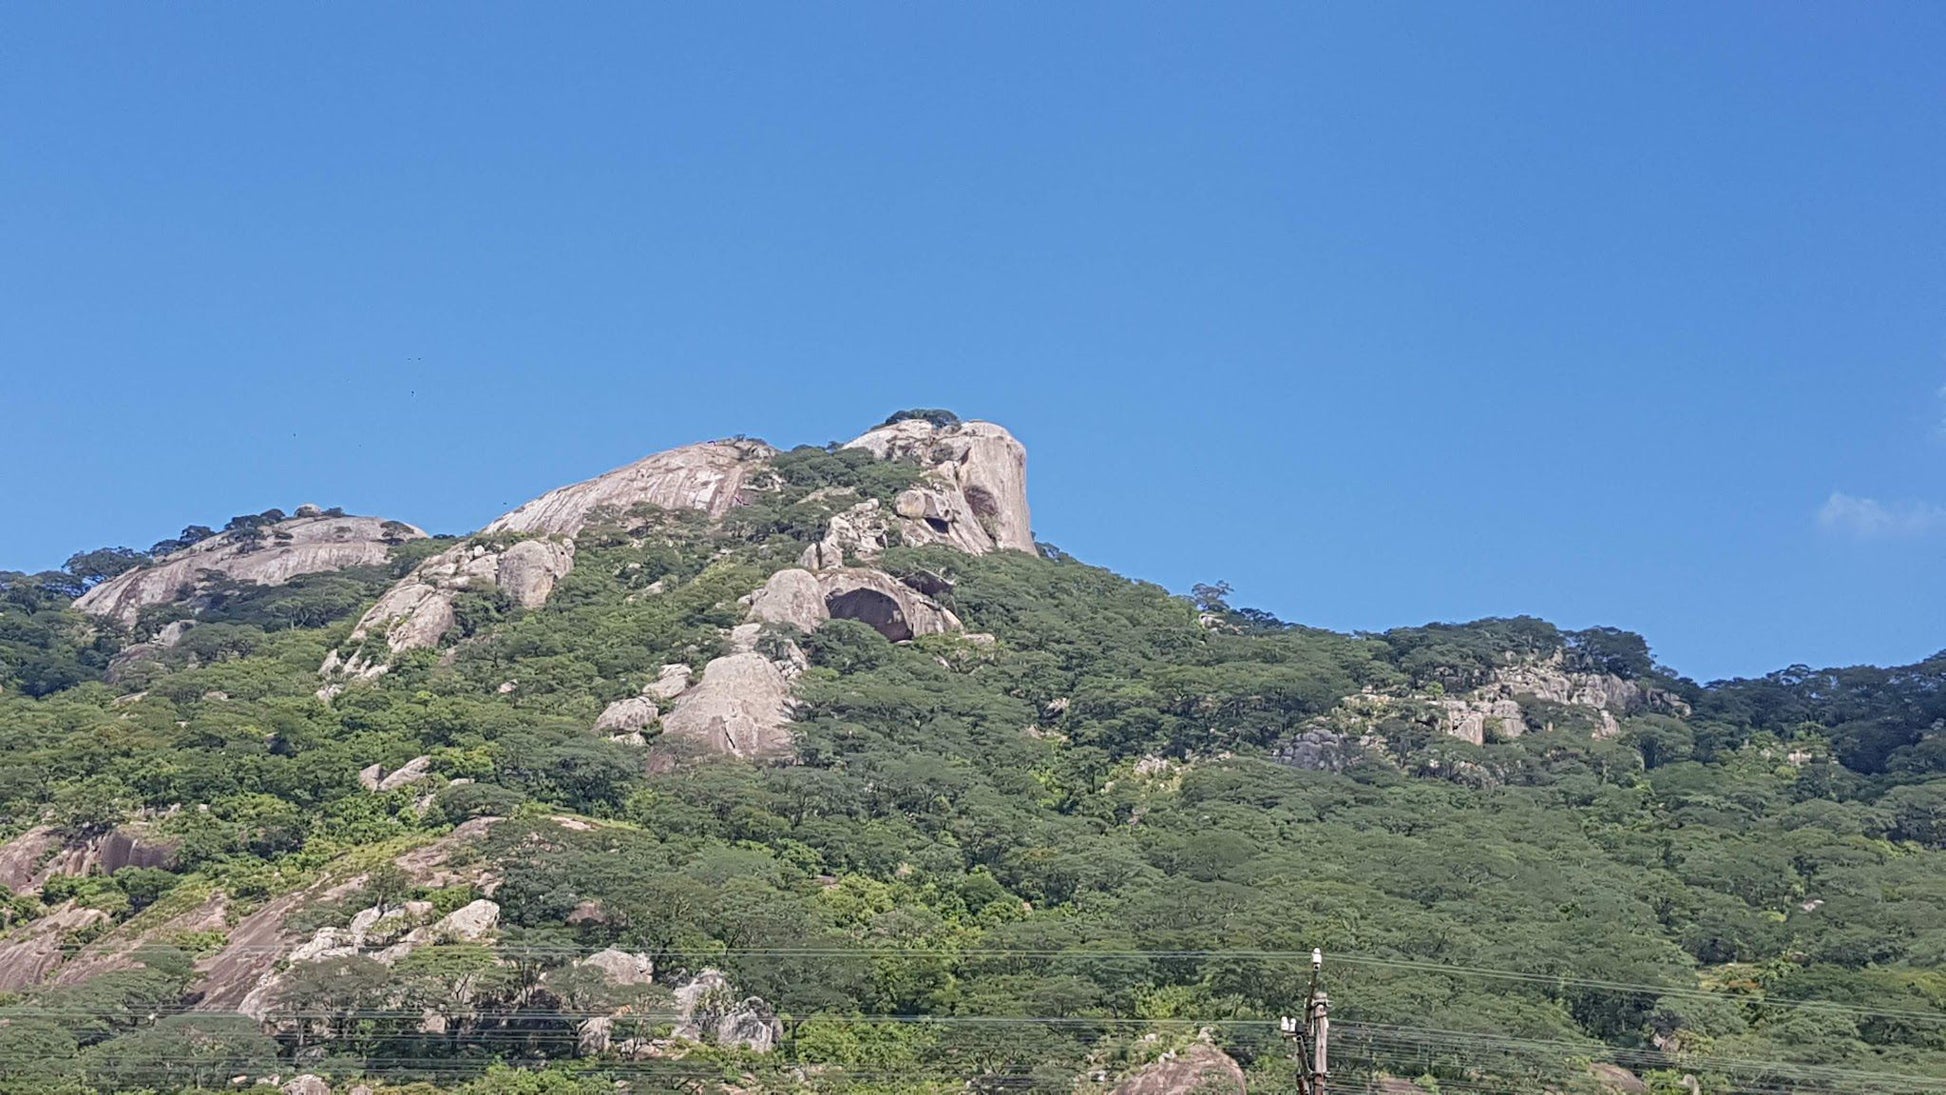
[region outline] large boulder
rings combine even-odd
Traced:
[[[652,958],[645,954],[627,952],[613,948],[608,948],[587,957],[576,964],[597,969],[613,984],[622,986],[649,984],[653,979],[654,966]]]
[[[393,545],[427,535],[417,527],[376,517],[312,515],[216,535],[105,581],[76,600],[76,609],[132,627],[144,607],[195,601],[217,578],[264,585],[281,585],[300,575],[384,564]]]
[[[674,708],[663,719],[664,739],[692,742],[712,752],[752,758],[781,756],[790,753],[792,741],[788,728],[790,709],[790,684],[779,667],[756,651],[740,651],[712,660],[705,666],[701,680],[678,699]]]
[[[881,570],[861,567],[842,567],[814,573],[798,567],[777,571],[751,599],[750,618],[754,621],[787,625],[806,632],[814,631],[826,620],[835,618],[859,620],[894,641],[961,630],[963,625],[955,615],[925,593]]]
[[[537,608],[545,603],[558,580],[572,569],[574,553],[572,541],[544,540],[526,540],[514,544],[499,555],[495,569],[497,585],[525,609]]]
[[[659,716],[657,704],[645,697],[640,696],[627,698],[609,704],[598,717],[594,726],[596,732],[611,736],[623,736],[636,734],[652,725]]]
[[[751,599],[749,615],[751,620],[789,626],[807,633],[814,631],[829,615],[825,602],[825,592],[816,576],[806,569],[788,568],[774,573]]]

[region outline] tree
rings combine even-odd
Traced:
[[[1234,591],[1228,582],[1220,581],[1213,584],[1197,583],[1191,587],[1191,602],[1202,612],[1216,614],[1226,614],[1231,610],[1226,598]]]
[[[80,581],[84,588],[90,588],[108,579],[148,562],[150,558],[148,554],[128,547],[106,547],[70,555],[63,568]]]
[[[363,897],[382,915],[392,910],[400,908],[417,893],[417,886],[410,875],[392,863],[388,862],[370,870],[362,890]]]
[[[163,1017],[152,1026],[133,1030],[82,1052],[82,1070],[92,1083],[109,1090],[156,1089],[162,1090],[227,1088],[232,1077],[257,1075],[275,1068],[277,1044],[261,1032],[256,1021],[241,1015],[209,1014],[180,1014]]]
[[[909,420],[921,420],[941,428],[949,427],[960,423],[961,419],[955,412],[941,408],[914,408],[897,411],[890,415],[880,424],[879,429]]]

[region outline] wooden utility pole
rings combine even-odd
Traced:
[[[1298,1058],[1297,1084],[1300,1095],[1327,1095],[1328,1076],[1329,998],[1320,985],[1322,961],[1321,949],[1314,949],[1312,955],[1312,973],[1303,1019],[1287,1016],[1280,1019],[1280,1031],[1285,1038],[1293,1042]]]

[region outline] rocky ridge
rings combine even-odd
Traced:
[[[301,575],[386,563],[392,545],[426,537],[425,531],[401,522],[366,516],[326,515],[313,506],[303,506],[289,520],[221,533],[103,582],[74,601],[76,610],[132,628],[145,607],[192,601],[218,577],[246,583],[280,586]]]

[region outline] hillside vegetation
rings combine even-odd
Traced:
[[[1044,549],[1039,556],[894,547],[879,565],[925,579],[968,630],[894,643],[855,619],[759,640],[801,647],[793,763],[758,764],[591,731],[608,704],[639,694],[667,663],[699,666],[721,652],[749,594],[822,535],[833,497],[889,497],[913,480],[898,464],[803,448],[777,458],[785,488],[722,519],[645,508],[606,516],[576,537],[574,566],[538,610],[486,591],[465,594],[443,646],[404,653],[385,675],[320,700],[318,666],[389,583],[447,540],[399,544],[391,565],[214,592],[178,643],[117,653],[169,622],[164,611],[125,635],[65,607],[100,571],[0,577],[0,837],[46,831],[67,847],[119,832],[168,851],[165,862],[15,886],[0,942],[56,939],[48,973],[0,999],[0,1093],[230,1091],[232,1079],[321,1075],[339,1090],[573,1093],[686,1090],[1102,1090],[1140,1064],[1205,1035],[1244,1067],[1255,1091],[1291,1090],[1275,1018],[1300,1011],[1313,946],[1324,949],[1342,1087],[1383,1074],[1435,1091],[1595,1092],[1609,1062],[1662,1091],[1938,1091],[1946,1074],[1946,655],[1904,669],[1805,669],[1701,687],[1654,663],[1639,637],[1514,618],[1346,636],[1230,607],[1220,586],[1183,598]],[[303,894],[301,929],[345,928],[362,908],[440,918],[490,895],[499,923],[480,938],[430,942],[388,967],[363,951],[291,968],[261,1021],[204,1002],[202,981],[248,916]],[[1445,732],[1441,703],[1530,665],[1628,682],[1649,697],[1608,732],[1588,710],[1527,695],[1476,744]],[[709,969],[778,1018],[774,1048],[703,1034],[668,1048],[681,1013],[671,993]],[[448,878],[401,872],[391,858],[493,817]],[[653,982],[623,985],[579,960],[611,948],[653,962]],[[359,776],[424,757],[425,779],[375,792]]]

